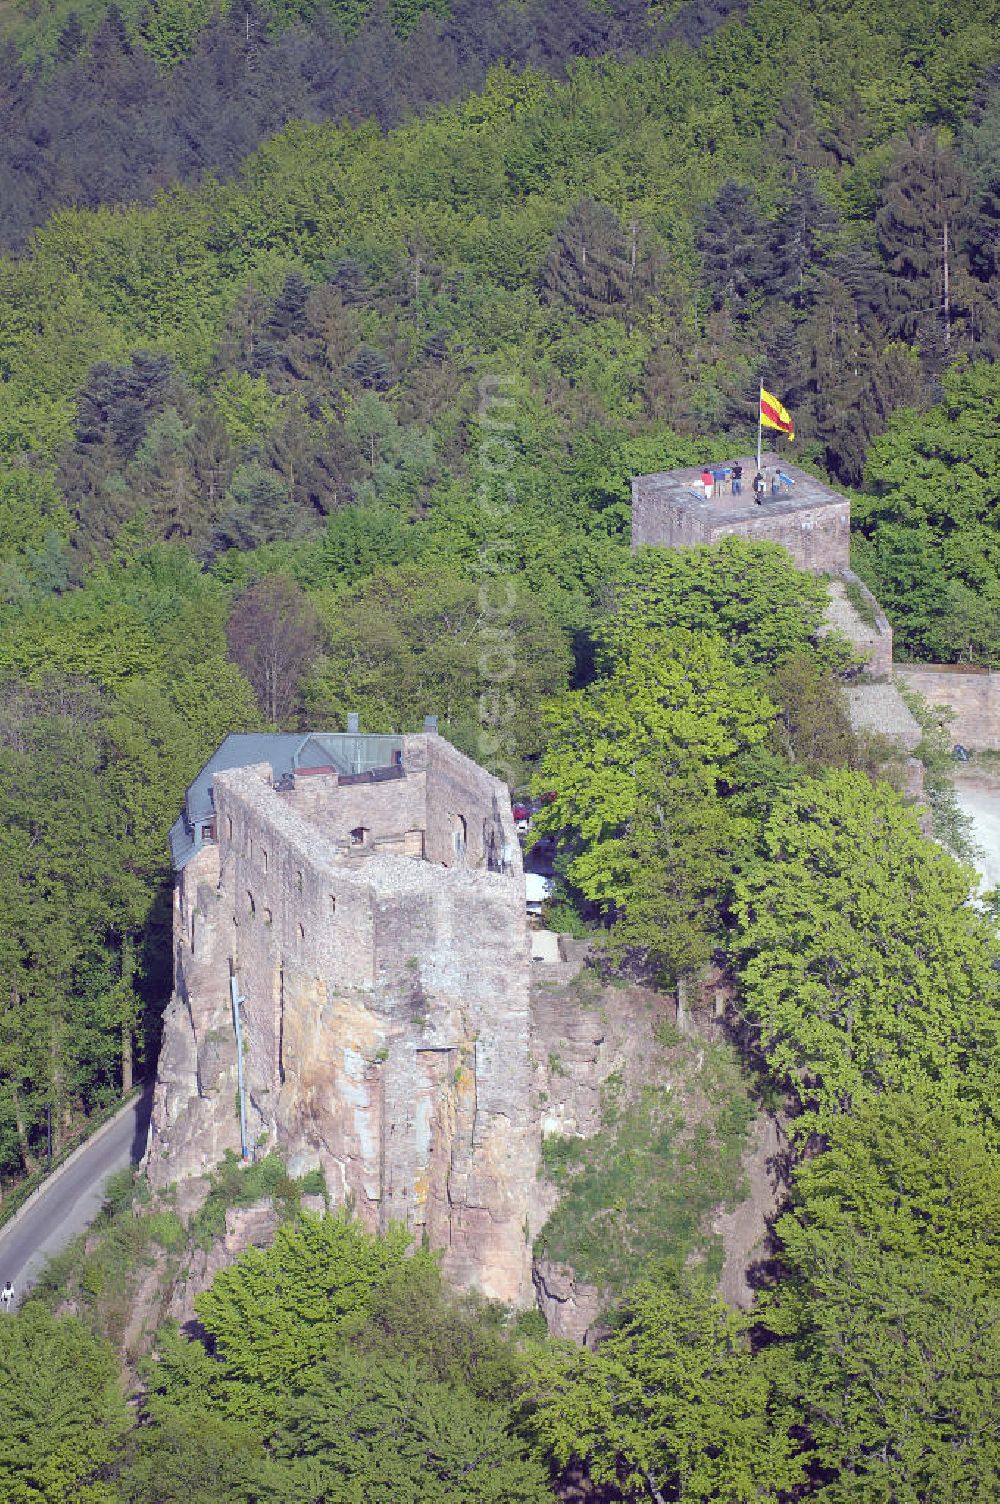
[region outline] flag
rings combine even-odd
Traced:
[[[794,439],[794,426],[792,418],[784,406],[777,398],[761,388],[760,395],[760,422],[764,426],[784,432],[790,439]]]

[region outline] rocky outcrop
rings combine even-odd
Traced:
[[[208,1249],[196,1247],[192,1249],[175,1277],[166,1302],[164,1314],[167,1319],[174,1320],[191,1335],[198,1328],[194,1305],[195,1297],[210,1286],[217,1272],[231,1264],[251,1247],[267,1248],[273,1243],[279,1224],[278,1214],[269,1198],[247,1206],[227,1208],[225,1215],[225,1231]]]
[[[730,1305],[746,1309],[753,1304],[755,1293],[753,1280],[755,1267],[767,1261],[772,1227],[784,1198],[787,1181],[788,1146],[781,1123],[769,1114],[761,1114],[756,1121],[742,1161],[748,1187],[747,1196],[732,1210],[720,1210],[712,1222],[713,1230],[723,1239],[724,1261],[719,1286],[720,1295]]]
[[[594,1286],[579,1280],[571,1266],[540,1258],[533,1264],[533,1280],[539,1308],[545,1319],[551,1337],[572,1341],[582,1346],[588,1345],[601,1330],[607,1330],[600,1316],[606,1303],[601,1291]]]

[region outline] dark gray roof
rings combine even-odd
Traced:
[[[216,772],[264,763],[271,765],[275,781],[302,768],[328,766],[345,775],[393,765],[402,749],[402,737],[393,735],[329,732],[291,733],[234,733],[229,735],[203,767],[187,790],[183,811],[169,833],[174,868],[179,871],[203,844],[202,826],[214,817],[213,785]]]

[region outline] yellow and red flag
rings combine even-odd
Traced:
[[[794,426],[792,418],[781,402],[774,396],[761,388],[760,395],[760,422],[762,426],[773,428],[785,433],[789,439],[794,439]]]

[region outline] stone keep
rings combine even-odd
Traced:
[[[768,472],[778,468],[790,483],[756,507],[751,487],[756,467],[755,456],[742,457],[743,479],[742,495],[734,497],[727,482],[720,496],[706,499],[700,481],[701,467],[679,469],[634,477],[632,484],[632,544],[677,547],[714,544],[725,536],[735,534],[756,542],[766,541],[782,543],[800,569],[834,573],[849,566],[850,506],[847,498],[807,473],[766,452],[761,459]]]
[[[506,787],[433,733],[401,737],[396,767],[373,776],[309,770],[276,779],[270,763],[214,772],[212,836],[196,849],[179,872],[174,895],[174,993],[166,1012],[146,1167],[154,1189],[208,1170],[240,1144],[231,976],[241,994],[248,1142],[260,1152],[277,1146],[295,1175],[321,1166],[334,1203],[347,1202],[373,1230],[401,1220],[443,1252],[443,1270],[453,1282],[521,1306],[532,1300],[530,1201],[538,1166],[538,1129],[530,1109],[529,966],[522,865]]]

